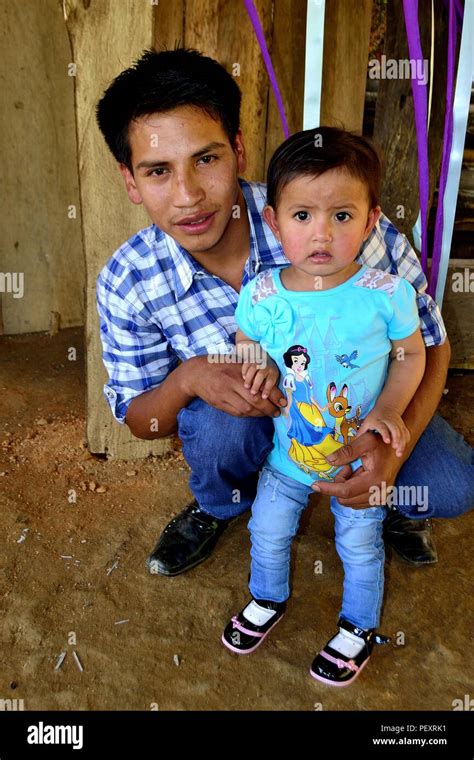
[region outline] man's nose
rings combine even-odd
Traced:
[[[193,172],[185,169],[175,173],[173,180],[172,195],[173,199],[173,203],[176,207],[183,208],[191,208],[201,201],[204,197],[204,193],[197,178]]]

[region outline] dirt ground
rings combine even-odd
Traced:
[[[0,491],[2,646],[0,656],[0,699],[23,699],[26,710],[393,710],[452,710],[452,701],[471,693],[473,680],[472,657],[467,657],[473,637],[471,568],[473,515],[434,524],[440,563],[428,568],[413,568],[388,554],[385,604],[381,632],[395,637],[391,645],[378,648],[360,679],[351,688],[338,690],[317,683],[307,674],[311,660],[335,629],[341,594],[342,573],[332,540],[332,520],[326,499],[312,501],[295,544],[293,594],[285,617],[263,647],[250,657],[238,657],[220,644],[221,628],[246,600],[249,547],[246,514],[230,525],[210,560],[178,578],[149,576],[144,561],[167,521],[189,502],[188,471],[179,449],[164,458],[138,461],[110,461],[89,454],[85,441],[83,341],[82,330],[64,330],[54,337],[37,334],[0,339]],[[451,374],[440,411],[473,444],[474,375]],[[78,362],[67,361],[67,346],[81,346]],[[322,560],[324,573],[314,574],[314,561]],[[61,652],[68,652],[60,669],[54,669]],[[76,504],[67,500],[71,488],[77,492]],[[72,652],[77,654],[84,671],[79,670]]]

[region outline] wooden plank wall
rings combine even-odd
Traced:
[[[84,255],[82,247],[74,106],[74,79],[67,74],[71,55],[61,7],[56,0],[4,0],[0,6],[0,47],[2,58],[0,73],[1,100],[0,119],[0,147],[2,174],[0,186],[1,231],[0,244],[0,270],[5,273],[22,273],[25,294],[19,299],[8,292],[0,294],[0,334],[18,334],[48,330],[58,314],[61,328],[84,324]],[[68,206],[75,206],[76,218],[68,216]]]
[[[86,276],[87,422],[87,437],[90,450],[96,453],[106,453],[112,457],[137,458],[165,451],[169,446],[168,440],[144,441],[134,438],[126,426],[120,425],[113,419],[102,391],[108,376],[103,365],[95,293],[97,275],[111,254],[138,229],[148,226],[149,220],[142,208],[129,202],[115,162],[107,148],[95,121],[95,106],[104,90],[113,78],[140,56],[142,50],[151,46],[153,29],[153,9],[150,3],[133,0],[103,0],[99,3],[80,0],[66,0],[66,21],[78,74],[76,78],[76,104],[83,225],[87,272]]]
[[[368,53],[371,24],[372,0],[327,0],[325,14],[323,76],[321,110],[321,123],[330,126],[337,126],[350,131],[362,132],[364,106],[367,75]]]

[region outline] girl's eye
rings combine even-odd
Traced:
[[[306,211],[298,211],[300,212],[295,212],[297,213],[293,216],[296,218],[300,221],[306,221],[309,217],[309,213]]]
[[[342,222],[347,221],[347,219],[351,218],[350,214],[347,212],[343,211],[336,213],[335,217],[337,221]]]

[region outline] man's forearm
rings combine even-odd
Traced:
[[[194,358],[181,364],[169,374],[159,387],[146,392],[134,398],[129,405],[126,415],[126,423],[134,436],[138,438],[150,440],[169,436],[177,431],[177,415],[181,409],[187,405],[193,397],[189,392],[188,385],[185,380],[194,367],[190,366],[195,362]]]
[[[404,452],[402,462],[407,459],[436,411],[443,391],[445,387],[446,378],[450,360],[451,351],[449,342],[447,338],[444,345],[426,348],[426,364],[424,376],[412,400],[403,415],[403,419],[412,436]]]

